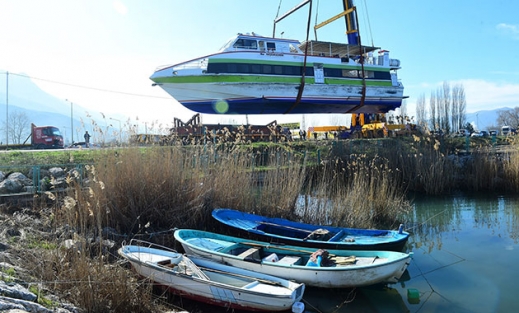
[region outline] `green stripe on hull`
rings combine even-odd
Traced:
[[[274,83],[297,84],[301,84],[301,78],[298,76],[291,77],[273,76],[245,75],[206,75],[200,76],[185,76],[163,77],[152,79],[156,83],[169,83],[173,84],[194,83]],[[362,86],[362,80],[353,80],[334,78],[325,78],[325,85],[343,85]],[[366,85],[369,86],[392,87],[391,81],[384,81],[366,80]],[[306,77],[305,83],[310,84],[314,84],[315,82],[314,78]]]

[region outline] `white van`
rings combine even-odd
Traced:
[[[504,136],[511,135],[511,130],[510,126],[502,126],[501,131],[502,135]]]

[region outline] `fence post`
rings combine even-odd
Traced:
[[[33,180],[33,193],[38,193],[41,191],[40,188],[40,167],[38,166],[33,166],[32,168],[33,174],[32,172]]]

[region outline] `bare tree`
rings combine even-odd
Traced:
[[[452,110],[453,114],[452,119],[453,123],[453,130],[457,131],[462,128],[466,121],[466,102],[464,88],[462,84],[458,84],[453,87],[452,92]]]
[[[30,122],[28,117],[26,113],[22,111],[15,111],[9,114],[8,127],[4,121],[2,124],[2,130],[4,134],[7,127],[7,132],[9,136],[10,142],[16,144],[20,144],[29,136],[30,132]]]
[[[442,99],[441,103],[442,103],[443,116],[442,123],[443,123],[442,127],[448,135],[449,132],[450,133],[451,128],[450,124],[451,120],[450,118],[451,108],[450,110],[451,104],[451,100],[450,85],[446,82],[443,83],[442,94]]]
[[[427,114],[425,106],[426,104],[425,98],[425,94],[422,94],[418,97],[416,105],[416,114],[417,124],[424,128],[427,126]]]
[[[507,125],[512,127],[513,128],[517,128],[519,125],[519,107],[514,107],[516,108],[505,110],[499,111],[498,113],[497,122],[499,126],[502,126]]]
[[[429,105],[430,103],[431,122],[431,128],[429,129],[435,130],[439,129],[439,120],[437,116],[436,105],[436,97],[434,92],[431,92],[430,101]]]

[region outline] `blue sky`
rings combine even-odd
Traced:
[[[186,121],[194,114],[177,103],[160,89],[151,87],[149,77],[157,66],[175,63],[215,52],[236,32],[254,32],[267,36],[272,35],[274,21],[280,0],[155,0],[151,1],[129,0],[0,0],[0,77],[7,71],[44,79],[34,81],[43,89],[62,99],[69,99],[93,112],[101,112],[107,115],[122,114],[141,121],[171,122],[174,116]],[[400,59],[402,68],[398,75],[405,87],[408,113],[413,114],[417,97],[424,93],[427,99],[446,81],[452,85],[462,83],[465,89],[468,112],[519,106],[519,1],[513,0],[492,1],[466,0],[449,1],[377,0],[356,0],[355,4],[358,10],[362,42],[389,50],[392,58]],[[295,15],[287,18],[276,26],[277,35],[284,31],[283,37],[304,40],[306,35],[307,10],[303,9]],[[318,40],[346,42],[344,20],[338,20],[318,31]],[[314,9],[320,22],[340,12],[343,6],[339,0],[314,0]],[[299,115],[277,116],[257,116],[249,116],[249,123],[262,124],[276,119],[280,122],[301,121]],[[246,121],[244,116],[218,116],[204,115],[203,122]],[[305,116],[308,124],[330,124],[328,116]],[[297,4],[301,0],[282,0],[280,8],[282,14]],[[0,106],[6,100],[0,99]]]

